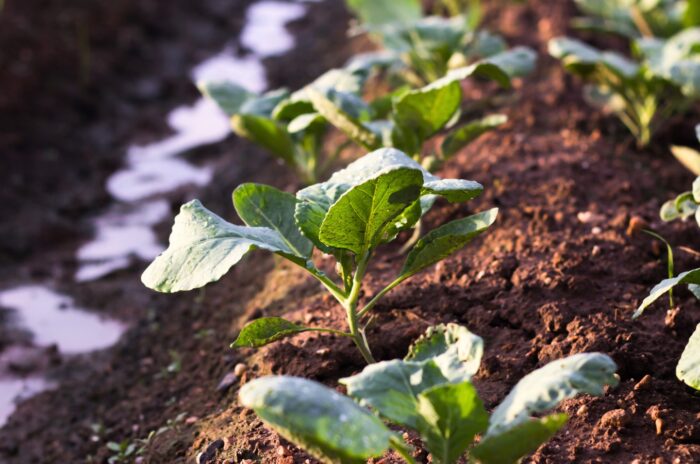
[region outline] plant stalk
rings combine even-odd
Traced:
[[[372,364],[376,362],[372,355],[371,351],[369,347],[364,333],[360,328],[358,322],[358,314],[357,307],[362,283],[371,253],[368,250],[359,261],[354,275],[350,292],[347,298],[344,302],[344,306],[346,311],[350,333],[353,340],[363,357],[368,364]]]

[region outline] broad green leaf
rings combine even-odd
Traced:
[[[558,37],[548,41],[548,49],[550,54],[554,57],[561,60],[566,68],[570,71],[577,74],[585,76],[595,71],[597,66],[603,66],[607,69],[613,72],[622,78],[629,79],[634,77],[639,71],[639,65],[623,56],[614,52],[600,51],[578,40],[565,37]]]
[[[472,333],[467,328],[456,324],[450,323],[429,327],[424,335],[423,335],[412,344],[405,359],[407,361],[419,362],[433,360],[440,369],[445,377],[451,382],[458,382],[469,380],[478,371],[483,353],[483,340],[478,336]]]
[[[407,168],[400,168],[392,170],[351,188],[340,197],[330,208],[321,225],[319,236],[320,241],[328,246],[351,250],[357,255],[361,255],[374,248],[385,238],[386,230],[401,213],[419,198],[423,179],[421,171]]]
[[[419,240],[409,253],[407,257],[401,272],[401,276],[410,276],[440,261],[463,247],[475,237],[483,232],[494,223],[499,211],[495,208],[490,210],[450,222],[438,228],[431,231]]]
[[[678,363],[676,370],[676,374],[679,379],[696,390],[700,390],[700,323],[696,328],[684,350]]]
[[[278,232],[264,227],[248,227],[233,225],[205,208],[197,199],[183,205],[175,220],[169,241],[169,247],[149,265],[142,275],[142,282],[149,288],[162,292],[172,292],[195,289],[218,280],[247,253],[256,247],[280,254],[290,259],[294,259],[294,251],[290,249]]]
[[[330,69],[314,80],[309,86],[320,92],[326,92],[331,90],[345,93],[349,93],[357,95],[361,94],[364,82],[364,77],[360,74],[356,73],[349,69]]]
[[[330,183],[338,183],[352,185],[357,185],[375,177],[380,173],[401,167],[419,170],[423,173],[423,178],[425,182],[439,180],[439,177],[433,175],[420,166],[421,165],[401,151],[393,148],[382,148],[373,151],[349,164],[347,167],[334,173],[328,181]]]
[[[234,132],[240,136],[251,140],[267,149],[273,154],[291,165],[295,165],[294,144],[288,133],[274,120],[261,116],[246,114],[237,114],[232,116],[231,122]]]
[[[517,77],[522,77],[532,72],[535,67],[537,59],[536,53],[528,47],[522,46],[518,46],[511,49],[503,51],[483,59],[481,63],[488,63],[496,66],[507,74],[510,78]]]
[[[287,131],[291,134],[302,132],[306,131],[313,127],[322,126],[325,120],[320,114],[314,112],[312,113],[308,113],[302,114],[298,116],[291,120],[287,127]]]
[[[581,353],[551,362],[523,377],[492,413],[486,437],[496,436],[517,425],[529,420],[533,414],[546,411],[556,406],[562,401],[573,397],[581,393],[586,393],[597,396],[602,395],[606,385],[617,386],[619,379],[615,373],[617,366],[609,356],[599,353]]]
[[[369,149],[375,149],[379,147],[379,141],[376,135],[359,121],[341,108],[324,93],[310,86],[306,92],[315,109],[319,113],[337,128],[345,133],[348,137]]]
[[[250,99],[246,100],[242,105],[239,112],[243,114],[255,115],[264,117],[268,119],[272,118],[272,114],[277,105],[282,101],[288,98],[289,92],[285,89],[276,89]]]
[[[568,418],[566,414],[554,414],[541,418],[533,418],[512,427],[501,433],[483,438],[471,451],[471,456],[478,464],[511,464],[517,462],[523,457],[534,451],[542,444],[546,442],[556,434],[566,423]]]
[[[233,193],[233,201],[236,211],[245,224],[252,227],[266,227],[276,231],[289,248],[299,257],[310,258],[313,250],[313,243],[302,235],[294,220],[294,216],[297,200],[294,196],[270,186],[252,183],[245,183],[236,188]]]
[[[367,74],[374,68],[386,68],[397,65],[401,63],[400,58],[396,53],[388,50],[381,50],[370,52],[360,53],[352,56],[345,65],[345,69],[353,73],[362,73]]]
[[[488,415],[473,385],[468,382],[454,384],[446,384],[433,387],[419,394],[417,410],[420,416],[417,428],[435,464],[453,464],[471,444],[476,434],[484,432],[488,424]]]
[[[220,108],[229,116],[239,113],[242,106],[246,101],[255,97],[255,95],[244,88],[235,83],[226,81],[222,82],[207,82],[201,81],[197,85],[202,94],[217,103]]]
[[[495,64],[487,62],[481,61],[462,67],[450,70],[443,78],[439,79],[432,84],[437,85],[443,85],[447,82],[460,81],[473,76],[492,80],[499,84],[502,88],[510,88],[511,84],[511,80],[509,76],[505,71]]]
[[[295,222],[305,237],[309,239],[316,247],[326,253],[333,253],[333,247],[329,247],[320,240],[319,235],[322,224],[330,208],[351,186],[344,183],[329,182],[331,181],[312,185],[297,192],[297,202],[294,215]]]
[[[279,317],[264,317],[252,321],[242,328],[237,338],[231,345],[232,348],[249,347],[260,347],[286,337],[290,336],[313,329],[296,324]]]
[[[628,105],[623,96],[618,93],[614,90],[606,86],[601,86],[589,84],[584,86],[584,99],[591,105],[598,108],[607,113],[612,113],[623,114],[626,110]]]
[[[670,200],[664,203],[660,211],[660,216],[663,221],[671,221],[677,219],[685,219],[696,213],[698,206],[693,197],[692,192],[685,192],[673,200]]]
[[[381,456],[389,447],[393,434],[378,418],[356,404],[350,399],[323,385],[306,379],[284,376],[257,378],[245,384],[240,390],[239,397],[243,406],[253,409],[264,422],[290,441],[296,444],[324,463],[358,464],[365,463],[369,458]]]
[[[346,0],[346,4],[359,18],[361,22],[371,26],[378,26],[389,23],[410,23],[421,18],[422,14],[421,7],[421,2],[418,0]]]
[[[483,191],[483,186],[477,182],[468,180],[458,179],[441,179],[432,181],[425,183],[421,191],[421,196],[430,195],[438,195],[443,197],[450,202],[463,202],[478,197]]]
[[[448,380],[433,361],[415,362],[396,360],[390,360],[369,365],[360,373],[350,377],[340,379],[339,382],[347,387],[348,394],[360,401],[360,404],[374,408],[384,417],[396,423],[415,429],[420,417],[417,410],[418,402],[418,395],[429,388],[447,383]]]
[[[696,203],[700,203],[700,176],[693,181],[692,188],[693,199]]]
[[[650,293],[642,302],[635,312],[632,317],[636,318],[642,315],[645,309],[655,301],[677,285],[684,284],[700,284],[700,267],[680,274],[674,278],[662,280],[662,281],[651,289]]]
[[[441,154],[444,159],[448,159],[464,147],[483,134],[507,122],[507,116],[500,114],[493,114],[477,120],[471,121],[451,132],[443,141],[441,145]]]
[[[460,106],[462,95],[460,84],[456,80],[448,83],[441,83],[437,85],[430,85],[404,94],[394,102],[394,121],[404,129],[418,134],[418,139],[425,140],[443,128],[458,110]]]

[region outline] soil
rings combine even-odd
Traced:
[[[118,167],[128,142],[162,136],[166,111],[197,97],[186,70],[205,56],[217,51],[240,31],[244,1],[168,2],[8,2],[0,16],[0,49],[17,51],[15,55],[0,55],[1,84],[0,127],[3,220],[0,230],[1,277],[3,286],[22,279],[52,279],[84,305],[132,321],[132,328],[117,346],[94,359],[68,359],[54,373],[62,386],[23,403],[0,432],[1,463],[104,462],[110,455],[106,442],[128,440],[143,446],[143,463],[191,463],[199,452],[210,450],[215,462],[304,462],[310,457],[269,431],[236,401],[238,386],[249,378],[269,373],[304,376],[337,387],[337,378],[360,371],[364,362],[349,341],[331,336],[302,335],[255,352],[227,348],[244,322],[263,315],[280,315],[309,324],[343,328],[343,313],[314,281],[295,268],[262,253],[253,254],[220,281],[200,291],[174,295],[157,295],[140,287],[140,265],[91,284],[71,284],[75,247],[90,233],[88,219],[108,203],[103,180]],[[501,208],[497,225],[462,251],[390,292],[376,308],[377,320],[368,335],[377,359],[402,357],[410,343],[431,324],[458,321],[486,340],[486,354],[475,383],[487,407],[493,407],[523,375],[553,359],[587,350],[609,353],[619,365],[620,386],[600,398],[584,396],[564,402],[559,409],[571,415],[566,428],[529,458],[527,462],[689,462],[700,461],[700,398],[675,378],[675,364],[700,315],[688,291],[677,292],[679,307],[667,312],[661,302],[634,323],[629,317],[651,287],[665,276],[664,248],[644,234],[627,232],[633,217],[644,221],[677,246],[697,247],[697,226],[692,222],[663,224],[657,219],[660,203],[689,187],[693,177],[674,161],[666,147],[671,143],[691,145],[697,112],[673,120],[650,148],[638,150],[618,122],[587,107],[581,96],[581,81],[566,75],[546,53],[546,40],[566,32],[575,10],[571,1],[530,0],[527,4],[494,0],[487,5],[486,25],[505,34],[511,44],[532,45],[540,54],[537,72],[516,84],[515,97],[496,109],[510,116],[506,126],[479,139],[447,164],[440,175],[478,180],[486,187],[484,196],[465,205],[438,204],[426,217],[426,228],[493,206]],[[340,65],[354,50],[367,48],[366,39],[345,39],[349,17],[339,0],[310,4],[310,14],[292,25],[299,46],[285,56],[266,60],[272,84],[297,87],[330,67]],[[284,169],[250,144],[233,138],[186,155],[216,164],[215,180],[203,190],[183,189],[170,196],[173,210],[183,201],[196,195],[211,209],[234,220],[229,192],[242,181],[268,182],[291,191],[297,187]],[[362,293],[369,297],[392,279],[402,262],[395,245],[379,250]],[[677,251],[676,269],[698,267],[697,256]],[[240,362],[248,368],[226,388],[219,384]],[[491,90],[470,83],[467,96]],[[89,42],[89,59],[78,53]],[[158,228],[164,240],[171,224]],[[140,442],[160,427],[162,431],[146,442]],[[401,462],[390,454],[380,462]]]

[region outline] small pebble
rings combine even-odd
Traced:
[[[615,429],[620,429],[625,426],[629,419],[627,412],[623,409],[615,409],[607,412],[600,418],[599,424],[602,428]]]
[[[661,435],[663,432],[663,428],[664,424],[663,419],[659,418],[658,417],[655,421],[656,433],[657,435]]]
[[[238,363],[234,368],[233,372],[236,376],[241,377],[247,370],[247,366],[243,363]]]
[[[647,374],[632,388],[636,391],[637,391],[641,390],[649,386],[651,382],[652,377],[651,376]]]
[[[584,404],[578,408],[578,409],[576,413],[577,416],[585,416],[588,412],[588,406]]]
[[[186,417],[185,424],[187,425],[191,425],[196,423],[199,419],[199,418],[195,416],[191,416],[187,418]]]
[[[276,452],[278,456],[283,457],[287,456],[289,455],[289,451],[283,446],[281,445],[277,448]]]

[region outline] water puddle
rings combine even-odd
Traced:
[[[47,350],[55,350],[57,355],[76,355],[107,348],[116,343],[126,329],[126,325],[116,320],[103,318],[76,306],[72,298],[58,293],[45,286],[35,285],[28,285],[0,291],[0,307],[12,310],[10,321],[17,328],[32,334],[31,347],[12,346],[3,351],[0,357],[0,426],[2,426],[13,411],[17,403],[45,390],[54,388],[55,384],[36,372],[46,369]],[[26,376],[18,375],[17,370],[26,370]]]
[[[14,411],[18,403],[44,391],[55,388],[55,384],[41,377],[28,377],[26,378],[10,378],[4,379],[0,378],[0,427],[4,426],[8,418]]]

